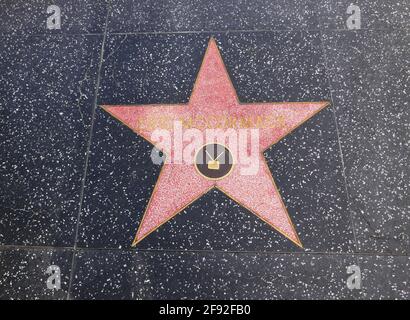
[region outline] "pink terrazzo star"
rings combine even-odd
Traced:
[[[125,105],[103,105],[104,110],[152,143],[152,133],[157,129],[144,124],[155,119],[165,119],[170,122],[181,121],[189,128],[199,128],[205,132],[198,119],[219,119],[223,117],[257,117],[277,119],[278,125],[256,125],[252,127],[259,129],[259,145],[260,151],[257,160],[260,164],[258,172],[252,175],[243,175],[239,165],[234,165],[230,174],[218,180],[212,180],[200,174],[193,163],[181,163],[165,162],[149,202],[133,243],[135,245],[194,201],[213,188],[217,188],[264,221],[297,245],[302,246],[263,156],[262,152],[285,136],[328,105],[327,101],[315,102],[252,103],[248,104],[240,103],[214,39],[211,38],[198,75],[188,104]],[[161,145],[160,149],[168,156],[172,158],[177,156],[173,147]],[[235,129],[241,129],[241,124],[235,123]],[[219,122],[218,127],[225,130],[229,127],[221,127]],[[182,148],[190,142],[182,142]],[[172,132],[172,126],[166,126]]]

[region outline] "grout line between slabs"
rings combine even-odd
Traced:
[[[254,30],[250,29],[248,30],[200,30],[178,31],[151,31],[129,32],[108,32],[109,35],[153,35],[192,34],[212,34],[243,33],[280,33],[313,32],[320,33],[323,29],[264,29]],[[339,32],[354,32],[371,31],[384,32],[405,31],[409,31],[409,28],[374,29],[361,28],[357,30],[343,29],[326,29],[326,31]]]
[[[231,254],[265,254],[282,255],[286,254],[309,255],[351,255],[355,256],[358,262],[360,256],[406,257],[409,255],[400,255],[388,253],[371,253],[359,252],[355,226],[352,211],[348,209],[355,243],[355,252],[287,252],[263,251],[213,250],[165,250],[137,249],[99,248],[82,248],[78,247],[78,241],[81,213],[83,204],[85,187],[88,169],[90,153],[96,114],[101,76],[102,66],[104,58],[104,52],[107,35],[140,35],[185,34],[240,33],[285,32],[318,32],[320,35],[321,49],[323,53],[326,75],[332,102],[332,111],[337,135],[339,150],[342,166],[342,171],[348,204],[348,208],[350,207],[350,196],[348,191],[347,178],[345,172],[344,158],[341,144],[340,135],[335,106],[332,94],[332,89],[329,72],[328,61],[323,42],[323,33],[321,29],[308,29],[304,30],[286,29],[277,29],[271,30],[267,29],[255,30],[208,30],[186,31],[158,31],[136,32],[114,32],[110,33],[108,30],[108,21],[111,8],[110,3],[105,18],[104,33],[54,34],[50,34],[50,36],[72,35],[82,35],[86,36],[103,35],[100,52],[100,57],[97,72],[96,86],[94,94],[94,98],[91,121],[87,145],[84,170],[80,192],[79,206],[75,230],[74,247],[69,247],[35,246],[31,247],[23,246],[0,246],[0,249],[14,249],[61,250],[65,250],[72,251],[72,258],[67,299],[71,300],[71,294],[76,262],[76,252],[81,251],[106,251],[115,250],[119,252],[140,252],[165,253],[169,252],[178,253],[208,253]],[[408,28],[401,28],[379,29],[366,29],[356,30],[352,32],[369,31],[385,31],[408,30]],[[328,31],[340,32],[353,31],[345,29],[329,29]],[[35,36],[45,34],[32,34]]]
[[[355,253],[359,253],[359,245],[357,239],[357,234],[352,212],[350,209],[350,196],[348,188],[344,158],[342,146],[340,137],[340,133],[339,128],[335,106],[335,102],[333,98],[332,88],[329,71],[327,55],[325,50],[323,33],[324,32],[320,31],[320,38],[321,48],[323,55],[324,61],[327,80],[330,92],[330,96],[332,103],[331,109],[332,111],[335,125],[338,143],[339,155],[341,160],[342,168],[342,173],[344,181],[346,197],[347,199],[347,209],[349,213],[350,222],[353,234],[355,245]]]
[[[245,250],[232,250],[210,249],[191,249],[187,250],[181,249],[149,249],[121,248],[107,247],[108,248],[97,247],[78,247],[75,249],[71,247],[34,246],[14,245],[0,245],[0,251],[13,250],[24,250],[39,251],[43,250],[56,251],[89,252],[106,252],[129,253],[150,253],[154,254],[173,253],[187,253],[210,254],[252,254],[275,255],[301,255],[312,256],[316,255],[331,256],[354,256],[359,257],[363,256],[384,257],[403,257],[410,258],[409,254],[382,253],[372,252],[334,252],[312,251],[267,251]]]
[[[177,31],[178,30],[171,31],[147,31],[111,32],[107,30],[107,35],[155,35],[178,34],[206,34],[210,33],[212,34],[219,33],[223,34],[228,33],[258,33],[269,32],[273,33],[280,32],[320,32],[324,29],[254,29],[235,29],[231,30],[195,30]],[[11,36],[81,36],[93,36],[104,35],[104,32],[98,33],[67,33],[63,32],[61,33],[23,33],[19,34],[7,33],[0,33],[0,37]],[[338,32],[350,32],[373,31],[383,32],[406,31],[410,31],[410,28],[362,28],[357,30],[343,29],[338,29],[326,28],[325,31]]]
[[[352,230],[354,242],[354,249],[356,262],[360,269],[359,258],[358,254],[359,252],[359,245],[357,239],[357,234],[352,212],[350,209],[350,205],[351,205],[346,174],[346,169],[344,160],[344,156],[341,142],[339,126],[337,118],[335,103],[333,96],[333,91],[329,66],[328,60],[324,43],[324,33],[323,28],[319,30],[319,34],[321,49],[323,56],[325,68],[325,72],[330,93],[330,98],[332,103],[331,106],[336,132],[337,138],[338,143],[339,155],[341,161],[343,178],[345,189],[347,205],[346,208],[348,211],[348,213]],[[318,14],[318,19],[319,25],[323,25],[323,16]],[[355,31],[353,30],[345,29],[339,30],[335,29],[336,32],[341,31]],[[356,31],[367,31],[367,29],[360,29]],[[315,12],[319,12],[319,8],[317,7]],[[319,4],[316,5],[319,6]]]
[[[105,44],[107,35],[108,21],[110,10],[110,2],[109,4],[106,15],[104,31],[100,52],[100,57],[97,71],[96,88],[95,87],[93,106],[88,140],[85,161],[84,172],[82,180],[79,203],[79,207],[77,216],[72,260],[70,273],[69,284],[67,294],[67,300],[71,299],[72,282],[73,282],[76,257],[78,238],[80,223],[80,219],[82,208],[84,196],[84,192],[88,170],[89,158],[91,146],[94,127],[95,121],[95,117],[97,108],[99,88],[100,87],[102,64],[103,65]]]

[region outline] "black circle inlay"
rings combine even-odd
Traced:
[[[207,144],[200,149],[195,158],[195,165],[199,173],[205,177],[209,179],[220,179],[228,175],[231,171],[233,167],[233,158],[231,152],[224,146],[220,144]]]

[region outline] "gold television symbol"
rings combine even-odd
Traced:
[[[219,170],[220,165],[219,161],[216,160],[212,160],[208,162],[208,169],[213,170]]]

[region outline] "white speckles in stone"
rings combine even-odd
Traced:
[[[66,299],[68,290],[72,252],[65,250],[49,250],[11,249],[0,249],[0,299],[36,300],[39,299]],[[50,276],[45,273],[50,264],[59,266],[61,273],[61,290],[53,290],[47,289],[47,278]]]
[[[322,255],[282,255],[239,253],[219,253],[133,252],[103,251],[109,257],[109,261],[101,261],[101,254],[97,251],[88,251],[79,253],[77,264],[77,271],[81,276],[82,281],[76,280],[73,284],[73,297],[77,299],[185,299],[273,299],[278,298],[297,299],[330,299],[357,298],[361,296],[360,291],[352,292],[345,286],[346,266],[354,263],[355,258],[350,256],[337,256],[329,257]],[[98,274],[92,272],[88,267],[89,262],[96,268],[102,268]],[[124,262],[129,272],[126,277],[123,272]],[[113,283],[119,285],[121,289],[111,287]],[[309,272],[309,277],[304,277],[305,272]],[[88,290],[91,286],[96,289],[92,291]],[[111,286],[110,290],[100,290]]]
[[[171,0],[159,2],[154,8],[149,0],[142,0],[137,2],[125,0],[118,0],[112,3],[112,14],[109,21],[109,32],[115,32],[186,31],[205,31],[254,30],[270,30],[274,29],[285,30],[316,29],[318,25],[318,19],[313,1],[305,0],[256,0],[231,1],[209,0],[205,2],[195,2],[188,0]]]
[[[104,0],[84,0],[80,1],[74,0],[54,0],[52,3],[62,8],[62,19],[61,30],[48,30],[46,27],[46,20],[49,15],[47,9],[48,4],[41,0],[13,0],[12,2],[4,1],[0,2],[0,34],[61,34],[62,31],[65,34],[79,34],[100,33],[103,31],[105,19],[107,14],[108,1]]]
[[[401,235],[410,234],[410,209],[408,193],[410,186],[408,177],[409,168],[408,145],[406,145],[409,130],[407,124],[410,117],[408,102],[409,83],[403,68],[410,51],[407,33],[400,31],[387,31],[382,32],[362,31],[351,33],[326,32],[324,36],[324,43],[329,61],[331,82],[337,119],[339,125],[341,145],[343,151],[346,177],[351,205],[350,209],[353,214],[360,251],[410,253],[410,238]]]
[[[215,37],[239,97],[243,102],[332,100],[338,127],[329,108],[264,153],[304,246],[304,250],[296,248],[243,208],[217,191],[209,192],[143,241],[136,250],[129,248],[159,173],[159,167],[152,164],[150,157],[152,146],[97,108],[82,207],[75,261],[72,252],[88,139],[107,5],[105,0],[55,0],[64,10],[62,30],[45,30],[46,4],[41,0],[0,1],[0,177],[0,299],[66,299],[72,274],[71,298],[76,299],[253,299],[409,299],[409,252],[410,244],[408,147],[409,120],[408,43],[409,8],[407,0],[389,1],[359,0],[364,31],[320,31],[319,26],[331,29],[346,29],[346,9],[350,1],[248,0],[238,1],[216,0],[197,2],[189,0],[143,1],[122,0],[112,1],[97,103],[179,103],[188,101],[209,37]],[[62,290],[47,290],[45,269],[52,263],[61,267]],[[358,263],[362,272],[362,290],[348,290],[346,267]],[[356,229],[357,248],[351,228],[350,212]],[[343,152],[343,164],[340,157],[339,142]],[[141,30],[149,34],[132,34]]]
[[[38,36],[2,36],[0,46],[0,67],[3,75],[0,79],[0,85],[4,93],[0,95],[0,104],[3,108],[0,123],[3,129],[0,134],[2,150],[0,173],[2,177],[0,184],[0,207],[3,213],[0,219],[0,244],[51,245],[72,245],[74,238],[74,229],[80,197],[81,180],[84,173],[85,154],[88,137],[99,52],[101,45],[101,36]],[[78,89],[81,80],[82,92],[88,96],[79,100]],[[88,77],[84,79],[86,72]]]
[[[360,0],[353,2],[350,0],[323,0],[318,3],[318,10],[320,25],[322,28],[329,29],[347,29],[346,21],[348,16],[346,13],[348,6],[353,3],[359,6],[361,13],[361,29],[379,29],[384,30],[389,29],[408,28],[410,24],[409,16],[410,8],[407,0],[382,1],[366,0]]]

